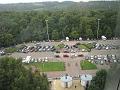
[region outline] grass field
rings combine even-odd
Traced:
[[[97,69],[96,65],[86,60],[85,61],[81,61],[80,63],[82,71],[83,70],[88,70]]]
[[[32,63],[25,65],[29,67],[31,66],[35,66],[39,71],[47,72],[52,71],[64,71],[65,70],[65,66],[63,62],[46,62],[42,63]]]

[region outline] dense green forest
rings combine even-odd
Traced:
[[[27,70],[23,65],[21,61],[22,60],[17,59],[19,60],[17,60],[13,58],[10,58],[6,57],[4,58],[0,58],[0,90],[49,90],[49,83],[47,79],[46,75],[42,74],[44,75],[40,75],[40,73],[36,71],[35,70],[33,74],[31,71],[32,70]]]
[[[102,2],[78,2],[80,3],[72,2],[60,2],[62,3],[54,2],[44,2],[40,3],[22,4],[6,4],[0,5],[1,8],[5,8],[5,10],[4,9],[0,9],[4,11],[0,12],[0,47],[5,47],[13,45],[20,43],[32,41],[40,41],[47,40],[47,25],[48,23],[48,31],[50,38],[50,40],[59,40],[64,39],[68,36],[71,40],[80,38],[81,37],[84,39],[90,38],[91,39],[96,39],[97,35],[96,35],[98,28],[98,19],[100,19],[99,23],[99,38],[103,35],[110,39],[116,36],[116,35],[120,35],[118,31],[120,27],[118,21],[119,23],[119,18],[120,14],[118,11],[119,2],[109,1],[104,2],[100,1]],[[30,4],[37,4],[37,6],[42,6],[43,10],[36,10],[38,11],[33,10],[33,6]],[[56,8],[50,10],[49,8],[53,7],[51,6],[57,7],[55,6],[59,7],[56,11]],[[27,11],[25,6],[30,6],[32,7],[28,9]],[[16,9],[22,7],[24,8],[20,11]],[[6,9],[10,9],[12,7],[16,10],[6,10]],[[47,23],[46,25],[46,20],[48,20]],[[48,7],[45,6],[49,5],[48,6]]]
[[[96,19],[101,19],[100,21],[99,38],[103,35],[107,36],[107,38],[110,38],[115,36],[114,32],[115,32],[117,17],[117,13],[119,12],[112,10],[88,10],[86,11],[58,11],[52,12],[46,11],[40,12],[36,11],[18,12],[1,12],[0,15],[0,47],[3,47],[13,45],[19,43],[31,41],[38,41],[47,40],[46,29],[46,24],[45,20],[48,20],[48,29],[50,37],[50,40],[56,40],[65,39],[66,36],[70,37],[70,39],[78,39],[79,37],[83,37],[84,39],[88,38],[92,39],[96,38],[96,34],[98,26],[98,20]]]

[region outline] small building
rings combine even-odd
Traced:
[[[85,87],[90,84],[90,83],[92,79],[92,75],[86,74],[85,74],[80,77],[81,83],[81,85]]]
[[[68,76],[66,73],[66,75],[60,78],[62,88],[63,87],[64,88],[68,88],[72,86],[72,80],[73,80],[71,76]]]

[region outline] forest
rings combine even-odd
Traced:
[[[115,33],[116,29],[116,25],[117,21],[118,13],[116,10],[87,10],[81,11],[76,10],[76,11],[71,10],[67,11],[62,10],[60,11],[34,11],[18,12],[12,11],[14,12],[0,12],[0,47],[5,47],[18,44],[20,43],[34,41],[40,41],[47,40],[47,31],[46,22],[48,25],[48,31],[50,39],[51,40],[61,40],[66,38],[64,37],[70,37],[71,40],[77,39],[80,37],[82,37],[84,39],[90,38],[91,39],[96,39],[97,35],[96,34],[98,27],[98,19],[100,19],[99,24],[99,35],[98,33],[99,38],[103,35],[110,39],[116,36]],[[46,21],[47,19],[47,23]]]

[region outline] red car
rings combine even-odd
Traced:
[[[63,57],[69,57],[69,55],[63,55]]]

